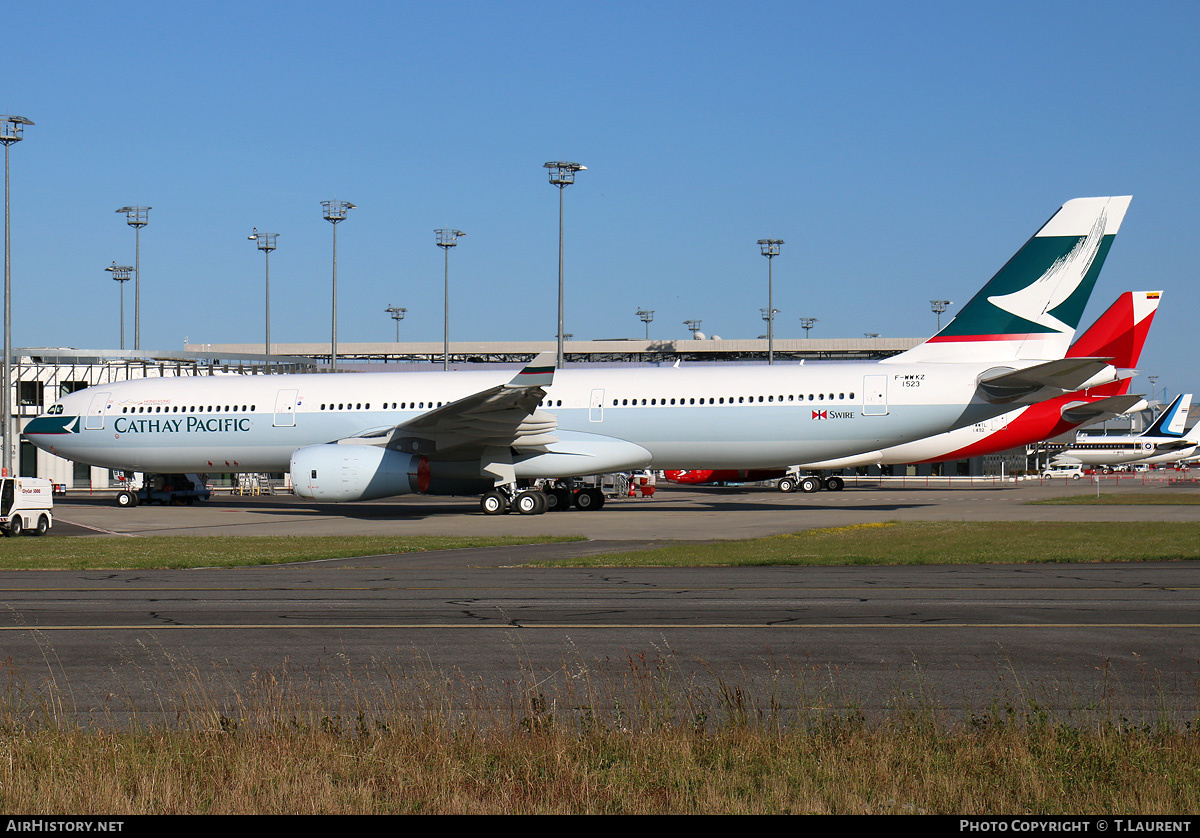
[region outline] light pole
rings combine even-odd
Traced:
[[[130,276],[134,269],[130,266],[117,266],[114,260],[111,266],[104,269],[113,274],[112,278],[120,283],[120,349],[125,350],[125,335],[124,328],[125,324],[124,315],[124,283],[130,280]]]
[[[1157,375],[1148,375],[1147,379],[1151,384],[1152,387],[1151,392],[1151,397],[1148,403],[1153,403],[1154,399],[1154,395],[1157,381],[1160,377]]]
[[[256,226],[248,239],[256,242],[258,249],[264,252],[265,258],[265,355],[269,357],[271,353],[270,328],[269,255],[276,247],[275,241],[278,235],[274,233],[258,233]]]
[[[810,331],[818,320],[818,318],[812,317],[802,317],[800,320],[802,327],[805,331],[805,337],[808,339]]]
[[[116,210],[117,213],[126,213],[127,224],[135,229],[135,255],[134,278],[135,283],[134,350],[140,350],[140,229],[148,224],[148,213],[151,207],[135,206],[126,206]]]
[[[695,340],[699,339],[698,334],[702,321],[698,319],[688,320],[683,321],[684,325],[692,332],[692,339]]]
[[[22,140],[24,127],[35,123],[24,117],[13,115],[2,115],[0,119],[0,141],[5,147],[4,247],[4,351],[2,385],[3,391],[2,403],[3,423],[3,455],[0,459],[4,475],[11,476],[13,463],[12,405],[11,334],[11,246],[10,223],[10,171],[9,150],[11,145]]]
[[[940,319],[943,312],[947,310],[948,306],[953,305],[953,301],[943,300],[930,300],[932,311],[937,315],[938,321],[938,332],[941,331]]]
[[[462,231],[448,228],[440,228],[435,230],[438,246],[443,248],[445,265],[444,270],[444,346],[443,369],[448,371],[449,365],[449,289],[448,270],[450,248],[456,246],[457,239],[465,235]]]
[[[576,172],[586,170],[586,167],[578,163],[562,161],[553,161],[544,163],[544,168],[549,169],[549,182],[559,188],[560,197],[559,206],[558,312],[557,341],[557,367],[561,369],[564,364],[564,339],[563,322],[564,318],[563,265],[563,189],[574,182]]]
[[[336,234],[337,224],[345,219],[347,212],[351,209],[356,208],[354,204],[344,201],[332,200],[321,201],[323,208],[323,217],[333,225],[332,295],[331,367],[331,372],[337,372],[337,238]]]
[[[769,271],[768,288],[768,308],[764,310],[767,315],[763,317],[767,322],[768,328],[767,332],[768,346],[768,364],[773,364],[773,326],[774,314],[779,312],[773,306],[773,258],[779,254],[780,248],[784,241],[775,239],[760,239],[758,242],[762,255],[768,258]]]
[[[646,340],[649,341],[649,324],[653,321],[655,312],[652,310],[640,310],[635,312],[645,325]]]
[[[775,315],[781,312],[777,309],[769,310],[765,308],[760,309],[762,319],[768,324],[768,332],[767,336],[768,342],[768,364],[773,363],[773,354],[771,342],[771,328]]]
[[[407,309],[402,307],[396,307],[389,305],[385,310],[392,318],[396,324],[396,343],[400,344],[400,322],[404,319]]]

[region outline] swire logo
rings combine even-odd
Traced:
[[[812,420],[841,419],[850,419],[854,418],[854,411],[848,411],[814,410],[811,415]]]

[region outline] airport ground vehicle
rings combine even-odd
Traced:
[[[140,489],[123,489],[116,495],[116,504],[121,507],[132,507],[142,503],[157,503],[165,505],[192,504],[197,500],[208,500],[212,495],[198,474],[156,474],[148,476]]]
[[[0,477],[0,527],[6,536],[18,536],[28,530],[39,536],[45,534],[52,528],[53,486],[49,480],[24,477]]]
[[[1082,478],[1085,474],[1082,464],[1053,464],[1044,469],[1041,475],[1044,478],[1065,478],[1078,479]]]

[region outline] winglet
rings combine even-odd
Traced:
[[[506,386],[514,388],[548,387],[552,384],[556,366],[556,352],[548,351],[539,354],[526,365]]]

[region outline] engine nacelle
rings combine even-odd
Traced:
[[[290,469],[293,489],[297,495],[307,499],[330,502],[343,502],[376,499],[422,491],[422,474],[427,485],[429,473],[426,458],[398,452],[374,445],[346,444],[321,444],[298,449],[292,455]]]
[[[480,494],[492,488],[495,481],[481,474],[478,460],[461,462],[430,462],[426,457],[399,452],[375,445],[330,443],[301,448],[293,453],[290,467],[293,489],[298,496],[308,499],[329,502],[345,502],[377,499],[413,493],[441,495],[463,495]]]

